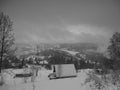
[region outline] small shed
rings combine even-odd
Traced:
[[[59,78],[70,77],[76,77],[77,75],[76,70],[74,64],[56,64],[58,65],[54,65],[52,66],[53,70],[53,73],[55,77],[55,78]]]

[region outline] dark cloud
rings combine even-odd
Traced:
[[[58,43],[67,42],[92,42],[97,43],[100,45],[104,45],[108,44],[109,40],[109,39],[115,31],[120,31],[120,17],[119,19],[120,13],[120,4],[119,0],[69,0],[2,0],[2,3],[1,3],[3,11],[9,15],[13,21],[14,22],[14,26],[16,41],[19,42],[28,42],[26,43],[35,42],[46,42],[51,43],[60,42]]]

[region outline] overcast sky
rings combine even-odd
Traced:
[[[46,42],[51,43],[76,42],[92,42],[100,44],[106,44],[109,42],[109,38],[112,36],[113,32],[117,31],[120,32],[120,0],[0,0],[0,4],[1,10],[11,17],[10,18],[13,20],[14,25],[15,37],[17,42],[28,43],[33,43]]]

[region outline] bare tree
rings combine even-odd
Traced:
[[[8,15],[6,15],[2,12],[0,12],[0,72],[1,74],[1,70],[3,61],[5,58],[6,57],[9,55],[11,50],[12,50],[12,46],[14,43],[14,35],[12,27],[12,23],[13,24]]]

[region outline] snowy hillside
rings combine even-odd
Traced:
[[[48,77],[49,73],[53,72],[52,71],[46,70],[41,70],[41,72],[40,70],[37,78],[36,78],[34,83],[30,82],[30,78],[29,77],[27,83],[24,83],[24,79],[20,78],[17,79],[7,78],[7,82],[9,82],[5,84],[7,85],[0,86],[0,90],[89,90],[87,86],[86,87],[81,84],[84,83],[85,80],[87,76],[86,73],[90,70],[81,70],[77,75],[77,77],[73,78],[56,79],[51,80],[50,81]]]
[[[66,52],[72,55],[76,55],[78,52],[79,54],[79,52],[67,50],[68,49],[59,49]]]

